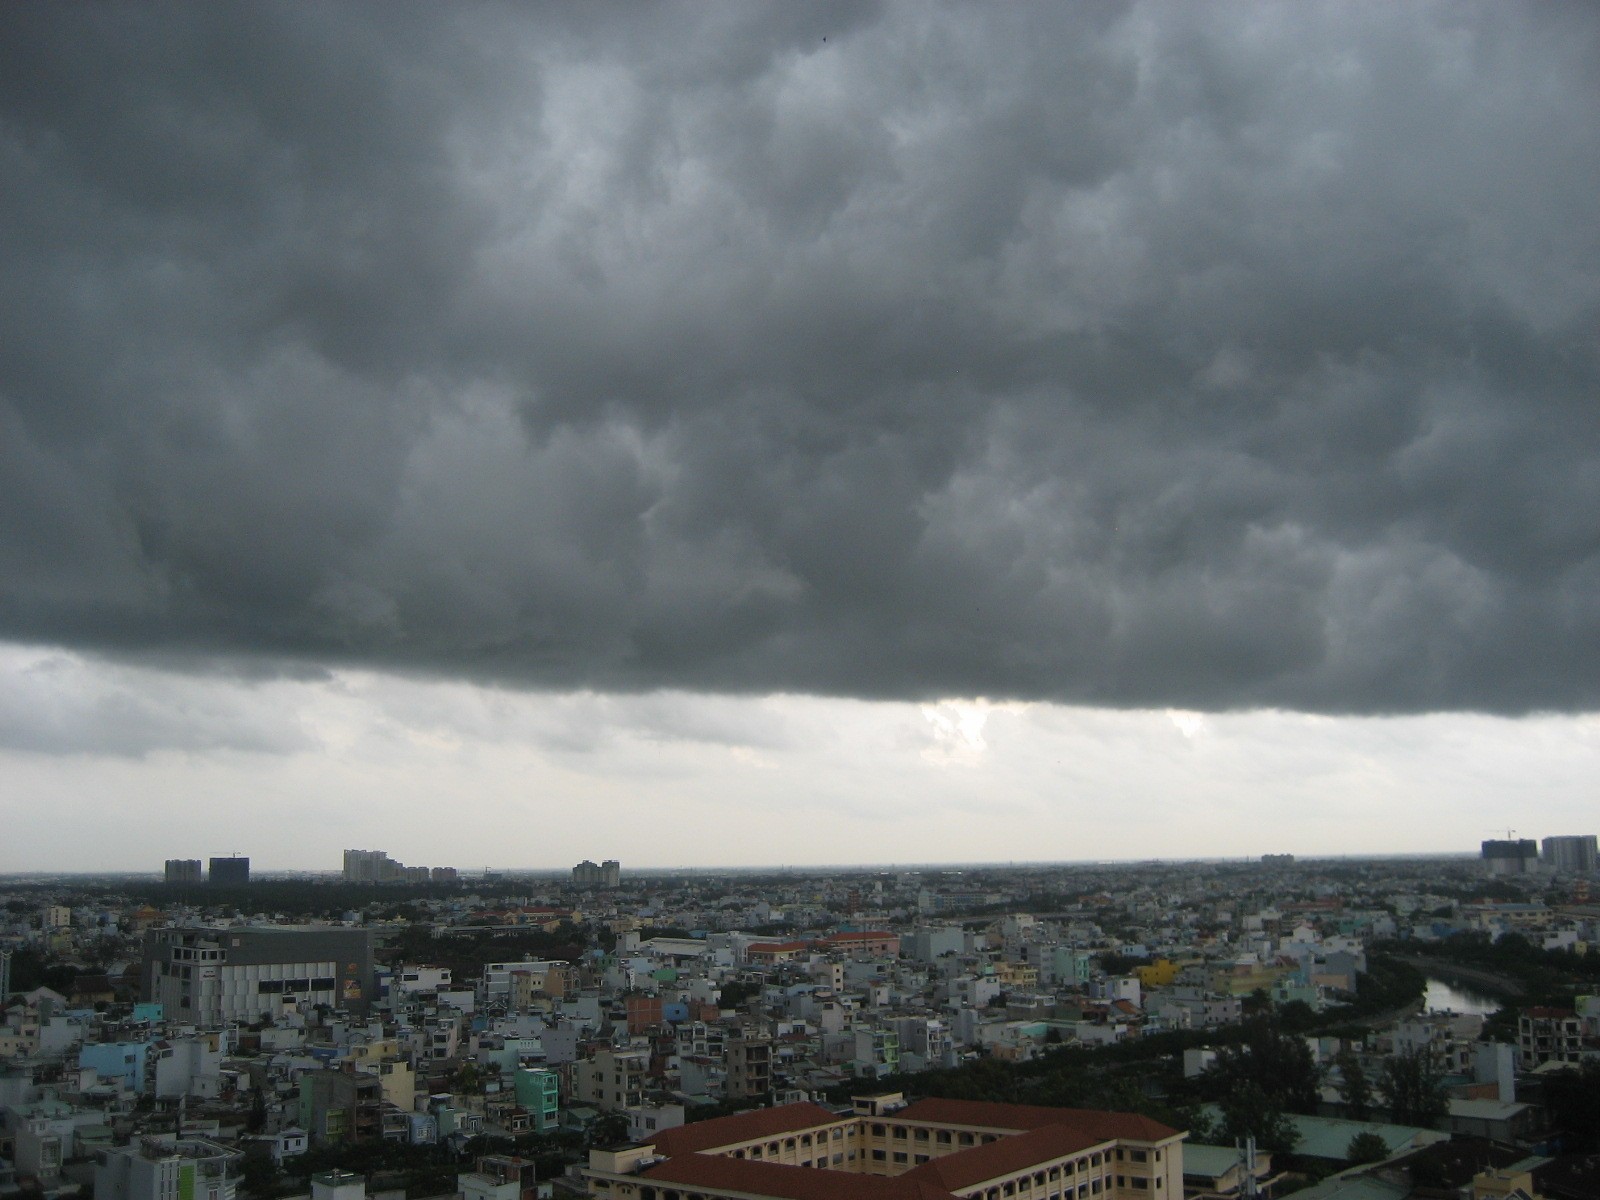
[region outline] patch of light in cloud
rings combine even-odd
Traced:
[[[1166,715],[1173,725],[1183,737],[1191,741],[1201,738],[1209,731],[1204,714],[1197,712],[1173,709],[1167,709]]]
[[[990,715],[995,712],[1021,713],[1031,706],[1020,703],[995,703],[985,700],[947,700],[920,706],[920,711],[933,742],[922,750],[922,759],[940,766],[975,766],[984,759],[990,748],[986,733]]]
[[[987,707],[981,703],[947,700],[933,705],[922,705],[920,711],[930,730],[933,741],[921,754],[925,760],[940,766],[973,765],[980,761],[988,748],[984,730],[988,717]]]

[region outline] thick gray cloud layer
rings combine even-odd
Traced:
[[[183,661],[352,662],[532,686],[1040,697],[1097,704],[1344,711],[1587,709],[1600,704],[1600,221],[1600,11],[1581,5],[895,6],[373,5],[8,6],[0,16],[0,637]]]

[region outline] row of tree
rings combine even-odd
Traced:
[[[1201,1082],[1202,1094],[1216,1104],[1221,1116],[1215,1127],[1195,1130],[1196,1140],[1229,1143],[1252,1136],[1262,1148],[1282,1153],[1292,1152],[1299,1136],[1290,1115],[1317,1113],[1323,1076],[1304,1038],[1289,1032],[1268,1017],[1247,1023],[1246,1037],[1236,1044],[1222,1047]],[[1442,1077],[1427,1054],[1398,1054],[1385,1059],[1380,1077],[1370,1080],[1355,1054],[1345,1049],[1335,1060],[1339,1095],[1352,1119],[1369,1120],[1381,1104],[1389,1120],[1399,1124],[1432,1127],[1448,1113],[1448,1102]]]

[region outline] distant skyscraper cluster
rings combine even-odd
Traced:
[[[1531,874],[1540,869],[1558,874],[1591,875],[1597,873],[1597,834],[1545,837],[1541,844],[1530,838],[1485,840],[1481,845],[1481,857],[1491,875]]]
[[[218,886],[239,886],[248,885],[250,881],[250,859],[246,856],[213,857],[209,859],[209,882]],[[167,884],[190,884],[203,882],[206,878],[201,859],[169,859],[165,861],[164,878]]]
[[[347,882],[374,883],[429,883],[454,882],[458,876],[456,868],[418,866],[410,867],[389,857],[385,851],[377,850],[345,849],[343,863],[343,879]]]
[[[589,860],[583,860],[572,869],[572,881],[575,886],[584,887],[617,887],[620,882],[620,862],[616,860],[606,860],[599,865]]]

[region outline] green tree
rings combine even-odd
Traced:
[[[1574,1069],[1566,1069],[1549,1074],[1543,1085],[1544,1103],[1553,1125],[1562,1132],[1564,1148],[1575,1152],[1592,1154],[1600,1150],[1600,1062],[1591,1060]]]
[[[246,1132],[250,1134],[259,1134],[266,1128],[268,1115],[263,1089],[257,1088],[252,1090],[250,1112],[245,1125]]]
[[[1207,1076],[1208,1088],[1220,1103],[1246,1084],[1259,1088],[1275,1108],[1283,1112],[1314,1114],[1319,1101],[1320,1072],[1304,1039],[1285,1032],[1268,1017],[1248,1022],[1240,1044],[1221,1048]]]
[[[1218,1131],[1224,1143],[1241,1141],[1247,1137],[1254,1137],[1258,1147],[1279,1154],[1290,1154],[1299,1140],[1299,1131],[1277,1102],[1261,1087],[1250,1080],[1237,1085],[1221,1100],[1222,1120]]]
[[[1362,1132],[1351,1138],[1346,1150],[1346,1158],[1351,1164],[1358,1165],[1382,1161],[1389,1156],[1389,1147],[1381,1136],[1372,1132]]]
[[[1448,1102],[1441,1077],[1431,1055],[1424,1051],[1398,1053],[1385,1060],[1378,1087],[1389,1109],[1390,1118],[1394,1123],[1430,1128],[1438,1124],[1448,1113]]]
[[[629,1140],[629,1122],[626,1114],[613,1111],[606,1111],[597,1114],[590,1131],[590,1139],[591,1145],[602,1147],[613,1146],[625,1143]]]
[[[485,1070],[476,1061],[468,1060],[460,1065],[455,1072],[452,1081],[452,1090],[464,1094],[477,1094],[482,1092],[485,1081]]]
[[[267,1154],[252,1154],[245,1156],[241,1166],[240,1189],[248,1196],[264,1198],[273,1196],[280,1190],[285,1180],[284,1174]]]
[[[760,982],[750,981],[730,980],[721,985],[718,1003],[720,1008],[728,1010],[736,1009],[746,1000],[761,993],[764,985]]]
[[[1372,1104],[1372,1086],[1355,1053],[1348,1048],[1341,1050],[1334,1060],[1338,1071],[1338,1092],[1346,1110],[1346,1114],[1351,1120],[1364,1121],[1370,1119]]]

